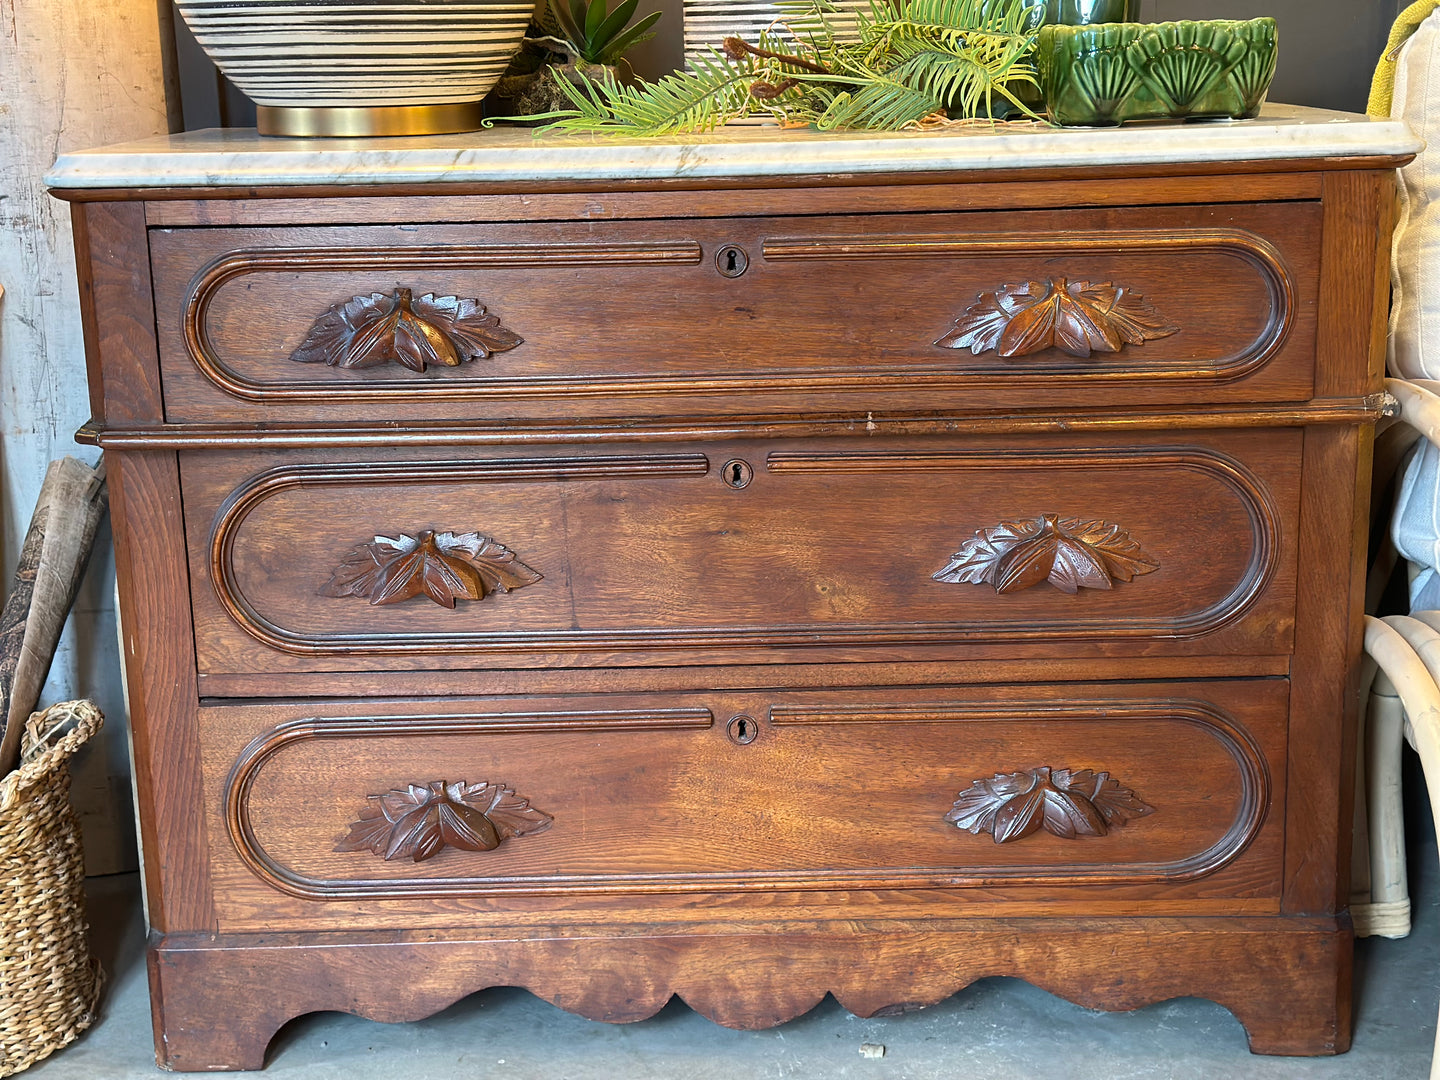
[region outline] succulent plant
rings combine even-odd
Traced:
[[[614,65],[627,50],[653,36],[652,28],[661,16],[661,12],[652,12],[630,26],[640,0],[624,0],[610,12],[606,0],[550,0],[551,10],[563,38],[573,47],[579,59],[588,64]]]

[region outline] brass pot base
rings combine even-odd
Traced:
[[[482,125],[483,113],[480,101],[458,103],[402,106],[334,107],[299,107],[257,106],[257,125],[260,135],[295,137],[356,137],[433,135],[478,130]]]

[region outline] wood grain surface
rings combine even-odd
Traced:
[[[182,553],[184,541],[175,455],[162,453],[118,455],[108,460],[108,479],[120,603],[123,622],[122,659],[126,669],[142,861],[149,926],[158,931],[207,929],[215,924],[204,815],[194,812],[202,804],[193,634],[186,606],[188,581]]]
[[[858,206],[871,213],[1035,209],[1320,199],[1325,175],[1321,171],[1214,176],[1168,176],[1160,183],[1137,168],[1126,175],[1104,179],[1072,175],[1064,184],[1048,180],[1009,180],[992,175],[977,181],[973,173],[940,181],[922,176],[904,184],[886,184],[879,178],[827,178],[825,184],[752,185],[744,189],[694,187],[687,190],[597,190],[569,193],[551,191],[542,200],[527,191],[501,194],[436,193],[422,189],[405,196],[382,196],[349,189],[340,199],[314,198],[288,191],[255,198],[207,198],[185,202],[185,196],[145,202],[146,221],[153,226],[257,226],[340,224],[513,222],[564,220],[659,219],[681,217],[749,217],[794,214],[854,213]]]
[[[1204,206],[874,217],[698,219],[679,221],[152,231],[152,245],[169,420],[250,419],[281,406],[287,419],[429,418],[612,413],[774,411],[822,395],[878,408],[925,408],[961,388],[976,404],[1070,406],[1115,402],[1282,401],[1308,397],[1320,205],[1314,202]],[[1123,286],[1181,325],[1180,332],[1121,352],[1080,359],[1054,348],[1027,357],[978,356],[936,345],[963,312],[989,291],[1054,276]],[[525,343],[479,363],[414,373],[392,367],[346,370],[289,361],[318,319],[337,303],[401,288],[422,295],[473,297]],[[731,246],[748,253],[749,269],[733,279],[719,272],[715,255]]]
[[[1289,808],[1292,819],[1287,856],[1286,911],[1329,912],[1344,909],[1349,893],[1350,846],[1353,830],[1353,776],[1363,622],[1373,427],[1314,429],[1306,432],[1306,484],[1302,494],[1301,538],[1303,565],[1298,647],[1293,674],[1297,707],[1306,717],[1305,738],[1292,741],[1290,772],[1304,792]],[[1328,177],[1322,289],[1327,325],[1317,352],[1317,383],[1327,389],[1368,389],[1378,385],[1383,373],[1388,280],[1376,276],[1388,250],[1394,215],[1393,176],[1362,173]]]
[[[1274,679],[1241,681],[722,692],[406,701],[345,701],[202,708],[211,849],[222,929],[446,926],[461,914],[472,925],[520,925],[564,909],[579,919],[631,919],[639,910],[690,919],[722,905],[731,910],[821,910],[842,891],[856,917],[932,904],[938,890],[951,890],[947,904],[993,913],[1091,904],[1104,895],[1137,910],[1276,912],[1288,684]],[[333,850],[369,794],[438,780],[506,783],[555,820],[546,831],[485,853],[446,852],[420,864]],[[1047,834],[1007,846],[957,830],[944,816],[972,780],[1044,763],[1058,754],[1066,765],[1121,775],[1157,809],[1141,823],[1080,845]],[[759,736],[744,745],[731,738],[728,719],[753,717]]]
[[[1013,656],[1015,647],[1055,651],[1055,641],[1086,654],[1261,652],[1287,649],[1293,608],[1294,531],[1297,431],[1256,431],[1176,443],[1168,436],[958,444],[944,440],[829,440],[681,445],[574,456],[557,449],[518,459],[493,450],[467,458],[391,462],[371,452],[332,462],[312,455],[194,455],[183,466],[200,670],[210,673],[546,664],[557,654],[586,667],[703,650],[707,663],[742,656],[781,661],[821,655],[917,658],[901,650],[966,647],[966,656]],[[1071,597],[1049,586],[998,596],[992,588],[935,580],[962,544],[996,522],[1048,513],[1120,524],[1160,568],[1128,583]],[[338,565],[358,543],[419,529],[482,532],[544,577],[523,589],[450,610],[422,600],[381,606],[322,594]],[[726,483],[726,462],[753,465],[752,482],[738,491]]]
[[[337,1008],[384,1020],[416,1019],[489,984],[523,986],[576,1013],[616,1022],[648,1017],[675,993],[718,1023],[759,1028],[800,1015],[829,991],[862,1016],[937,1001],[983,975],[1018,975],[1091,1007],[1126,1008],[1185,994],[1211,997],[1237,1013],[1259,1053],[1336,1053],[1348,1045],[1351,957],[1347,915],[1353,716],[1371,424],[1378,417],[1392,161],[1360,159],[924,175],[450,187],[137,191],[75,197],[96,419],[85,435],[109,449],[153,941],[151,983],[159,1063],[180,1070],[257,1067],[274,1030],[300,1012]],[[1006,340],[970,323],[1060,280],[1081,303],[1053,333],[1033,314]],[[483,349],[438,341],[473,316],[493,338]],[[503,795],[530,828],[505,830],[483,815]],[[483,577],[485,558],[529,568],[500,589]],[[359,368],[331,348],[360,341]]]
[[[448,704],[443,711],[332,717],[324,711],[279,713],[236,755],[224,783],[227,831],[248,870],[268,885],[310,900],[443,899],[474,896],[648,893],[1086,883],[1180,883],[1214,874],[1253,842],[1276,795],[1260,737],[1276,749],[1283,741],[1285,684],[1255,683],[1222,694],[1246,719],[1204,699],[1200,683],[1147,688],[1173,697],[1087,685],[1071,687],[1067,698],[1025,697],[1011,687],[992,697],[956,688],[878,693],[750,695],[713,708],[702,694],[535,702],[521,713],[507,700]],[[450,852],[419,865],[335,849],[369,794],[440,781],[503,784],[523,794],[555,822],[544,834],[483,853]],[[978,779],[1040,766],[1110,772],[1141,792],[1156,812],[1140,824],[1076,845],[1050,834],[1004,845],[956,829],[944,817],[960,793]],[[204,713],[208,738],[229,743],[260,715],[223,708]],[[738,744],[725,723],[732,716],[751,717],[759,736]]]
[[[92,416],[113,424],[157,422],[164,418],[152,285],[148,269],[136,256],[148,246],[142,206],[122,203],[75,206],[73,214]]]
[[[966,920],[932,917],[923,921],[821,922],[732,920],[707,926],[586,927],[563,921],[525,935],[358,935],[168,936],[151,940],[152,1005],[166,1035],[156,1060],[176,1071],[261,1068],[269,1039],[287,1019],[316,1008],[343,1011],[391,1022],[422,1018],[487,985],[519,986],[570,1012],[598,1020],[629,1023],[651,1016],[677,995],[690,1007],[724,1026],[746,1029],[769,1028],[806,1013],[828,993],[857,1016],[875,1016],[942,1001],[980,977],[1014,975],[1091,1009],[1129,1010],[1177,996],[1202,995],[1230,1009],[1245,1027],[1252,1052],[1277,1054],[1337,1054],[1350,1047],[1351,931],[1332,919],[1230,918],[1025,919]],[[406,972],[406,994],[395,994],[396,971]],[[238,994],[253,1004],[243,1012],[229,1007]]]

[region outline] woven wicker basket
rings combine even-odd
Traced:
[[[90,960],[83,887],[83,857],[78,824],[69,800],[70,780],[67,761],[101,725],[101,713],[87,701],[58,704],[31,717],[28,727],[29,747],[23,765],[0,781],[0,1078],[16,1074],[74,1040],[93,1022],[101,980],[98,964]]]

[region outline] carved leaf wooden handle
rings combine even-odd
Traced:
[[[378,536],[348,552],[320,593],[332,597],[358,596],[368,598],[372,605],[391,604],[422,594],[441,606],[454,608],[457,599],[481,600],[491,592],[507,592],[541,580],[543,575],[519,561],[507,547],[475,532],[460,534],[425,530],[413,535],[402,533],[399,537]]]
[[[1125,582],[1158,569],[1159,564],[1144,554],[1139,544],[1117,525],[1097,520],[1087,521],[1047,514],[1028,521],[1001,523],[993,527],[978,530],[972,538],[964,542],[945,567],[933,575],[934,580],[950,583],[991,584],[1001,595],[1048,581],[1062,591],[1074,595],[1080,587],[1111,590],[1115,581]]]
[[[970,348],[975,355],[994,349],[1002,358],[1021,357],[1056,347],[1073,356],[1088,358],[1093,352],[1116,353],[1126,344],[1136,345],[1175,334],[1180,330],[1130,289],[1107,282],[1071,281],[1065,277],[1007,285],[985,293],[957,319],[951,330],[934,343],[942,348]]]
[[[366,368],[393,362],[418,373],[432,365],[455,366],[522,345],[524,339],[504,326],[477,299],[425,294],[417,299],[410,288],[397,288],[392,294],[376,293],[337,303],[315,322],[302,345],[291,354],[290,359],[302,363],[319,363],[342,368]]]
[[[1019,840],[1042,829],[1062,838],[1106,836],[1110,829],[1155,811],[1104,771],[1053,769],[1049,766],[1008,774],[997,774],[990,780],[975,780],[969,789],[962,791],[944,819],[973,834],[990,833],[997,844]]]
[[[542,831],[554,822],[550,816],[530,806],[528,801],[503,784],[434,781],[425,785],[410,784],[405,789],[369,796],[367,805],[334,850],[338,852],[370,851],[388,860],[408,857],[418,862],[429,859],[447,846],[466,851],[491,851],[505,839]]]

